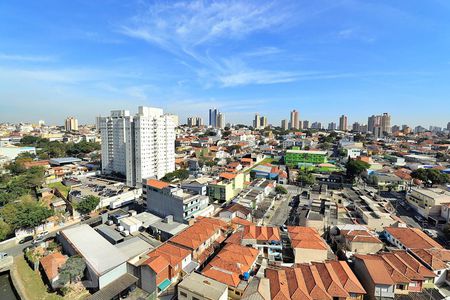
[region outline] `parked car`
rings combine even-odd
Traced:
[[[33,240],[33,236],[27,236],[25,237],[19,241],[19,244],[23,244],[25,243]]]
[[[49,232],[48,231],[44,231],[39,233],[38,233],[36,237],[39,238],[46,236]]]
[[[45,241],[44,237],[38,237],[32,241],[32,244],[35,245],[39,244]]]

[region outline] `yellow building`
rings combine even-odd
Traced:
[[[249,174],[239,173],[230,173],[224,172],[219,175],[220,180],[213,182],[208,185],[208,195],[212,201],[226,202],[231,201],[234,197],[238,195],[240,191],[244,188],[245,182],[249,180]]]

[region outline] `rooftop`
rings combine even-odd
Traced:
[[[409,249],[432,249],[430,248],[444,249],[441,245],[428,236],[421,230],[417,228],[393,227],[386,227],[385,231],[398,240]]]
[[[127,261],[127,257],[92,228],[88,225],[82,223],[81,225],[62,230],[61,233],[70,243],[73,248],[84,258],[89,266],[99,275],[101,275]]]
[[[178,288],[182,288],[193,292],[198,295],[202,296],[203,298],[210,299],[219,299],[223,294],[227,294],[228,286],[225,284],[217,281],[200,274],[194,272],[183,278],[183,281],[178,284]]]

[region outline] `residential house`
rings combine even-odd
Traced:
[[[325,261],[328,256],[328,247],[324,240],[320,236],[316,229],[307,227],[295,226],[288,226],[288,234],[291,241],[291,245],[293,249],[295,258],[295,263],[308,263],[313,261],[320,262]]]
[[[199,218],[194,224],[170,239],[170,243],[181,246],[190,251],[192,255],[192,259],[200,264],[203,264],[225,238],[225,233],[228,229],[228,224],[220,219],[212,218]]]
[[[252,225],[248,225],[243,228],[241,244],[246,246],[250,246],[262,251],[265,257],[269,258],[269,260],[282,260],[282,242],[279,228],[277,227],[260,226]]]
[[[270,267],[265,270],[265,276],[269,279],[270,283],[271,297],[275,300],[300,299],[311,300],[335,299],[362,300],[366,292],[346,262],[342,261],[328,261],[330,262],[307,264],[305,263],[297,265],[293,268],[285,267],[276,268]]]
[[[215,201],[224,202],[228,202],[232,200],[244,187],[245,181],[248,181],[248,174],[241,173],[232,173],[224,172],[219,174],[219,179],[209,183],[207,189],[207,193],[211,200]]]
[[[368,296],[376,296],[390,298],[392,294],[383,295],[383,287],[379,287],[378,292],[376,286],[377,281],[381,284],[383,281],[388,282],[387,278],[390,278],[393,283],[393,291],[394,295],[407,295],[412,292],[421,292],[425,285],[433,282],[435,274],[425,267],[416,267],[421,264],[412,256],[402,249],[394,252],[366,255],[355,255],[355,272],[360,279],[367,291],[374,291],[374,294],[369,293]],[[381,275],[389,277],[381,279]]]
[[[190,274],[198,265],[191,261],[192,257],[190,251],[182,247],[169,243],[165,243],[147,254],[145,259],[141,265],[141,288],[152,295],[155,296],[159,295],[166,290],[184,274]]]
[[[59,252],[55,252],[44,257],[40,259],[40,263],[41,269],[44,273],[47,280],[52,289],[58,288],[59,273],[59,269],[64,265],[68,258]]]
[[[228,297],[232,299],[240,299],[244,292],[248,284],[247,280],[254,271],[255,265],[260,251],[254,248],[233,244],[227,244],[215,257],[212,261],[207,264],[202,273],[203,275],[228,285]]]

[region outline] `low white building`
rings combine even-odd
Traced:
[[[228,286],[225,284],[212,279],[200,274],[193,272],[184,278],[178,285],[178,299],[195,300],[228,300]]]

